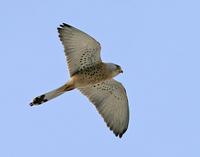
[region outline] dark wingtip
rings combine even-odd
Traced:
[[[72,26],[68,24],[64,23],[60,25],[61,28],[66,27],[67,27],[71,28]]]
[[[62,28],[66,27],[71,28],[72,28],[72,26],[65,23],[61,24],[57,29],[59,33],[61,29],[62,31]]]
[[[127,128],[125,129],[121,132],[115,131],[111,125],[109,124],[111,123],[107,123],[107,125],[112,132],[113,130],[113,132],[117,138],[119,135],[119,138],[122,138],[123,134],[127,131]]]
[[[64,26],[71,28],[72,26],[65,23],[63,23],[63,27]]]
[[[123,135],[127,130],[128,129],[124,129],[122,133],[119,134],[120,139]]]
[[[114,132],[114,129],[113,131],[116,137],[120,136],[118,137],[121,138],[122,138],[123,134],[127,131],[127,128],[125,129],[120,133],[118,132]]]

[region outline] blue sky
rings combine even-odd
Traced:
[[[0,24],[1,56],[0,60],[1,80],[0,141],[0,157],[30,157],[81,156],[107,156],[168,157],[187,156],[200,157],[200,127],[199,123],[200,117],[200,76],[199,72],[200,66],[200,24],[199,20],[200,10],[200,1],[168,0],[106,1],[94,1],[90,0],[82,1],[68,1],[64,0],[50,1],[41,1],[37,0],[31,1],[1,1],[0,9],[1,25]],[[76,90],[67,93],[41,106],[31,108],[28,104],[33,97],[58,87],[69,79],[69,74],[67,69],[62,45],[59,40],[56,28],[63,22],[73,25],[93,36],[102,44],[102,59],[107,62],[111,62],[121,65],[124,71],[122,75],[117,76],[116,79],[122,82],[127,90],[130,108],[130,122],[129,127],[122,139],[116,138],[112,132],[107,128],[103,120],[89,101]]]

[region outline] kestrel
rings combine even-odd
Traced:
[[[121,83],[113,79],[116,75],[123,72],[120,66],[112,63],[106,63],[102,62],[100,55],[101,46],[96,40],[87,34],[76,28],[67,24],[63,23],[58,29],[59,36],[62,43],[64,45],[64,49],[67,61],[70,74],[71,77],[69,81],[62,86],[56,89],[41,95],[33,99],[33,100],[30,104],[31,106],[35,105],[39,105],[52,99],[68,91],[72,90],[76,88],[81,91],[81,93],[88,97],[88,98],[95,106],[98,111],[102,116],[108,127],[113,131],[115,135],[121,137],[126,131],[128,127],[129,119],[129,112],[128,101],[125,89]]]

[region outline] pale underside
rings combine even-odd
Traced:
[[[64,46],[64,49],[67,60],[68,66],[70,73],[71,76],[81,69],[92,66],[100,62],[101,62],[100,53],[101,48],[99,43],[96,40],[85,33],[71,26],[65,24],[60,26],[62,27],[60,28],[58,28],[59,36],[61,41]]]
[[[115,134],[117,137],[118,135],[121,137],[128,127],[129,116],[128,105],[128,101],[125,90],[121,83],[120,83],[113,79],[109,80],[107,80],[100,83],[94,85],[90,85],[86,87],[79,88],[80,91],[89,98],[89,99],[95,106],[104,119],[104,120],[107,124],[107,125]]]
[[[87,85],[78,89],[85,95],[88,97],[91,102],[95,105],[97,109],[104,119],[110,129],[114,132],[116,136],[122,137],[123,133],[127,130],[128,126],[129,118],[128,99],[124,88],[122,84],[113,79],[109,79],[111,80],[101,81],[94,85]],[[101,48],[99,43],[95,39],[83,32],[73,27],[66,24],[62,24],[58,30],[60,39],[64,47],[70,74],[72,76],[78,72],[89,67],[93,67],[97,65],[102,62],[100,56],[100,52]]]

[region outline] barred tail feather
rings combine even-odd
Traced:
[[[66,92],[67,91],[73,90],[74,88],[73,83],[72,85],[69,81],[69,83],[67,83],[60,87],[56,89],[41,95],[34,98],[32,102],[31,101],[30,106],[38,105],[42,105],[41,104],[46,102],[54,98],[55,98],[60,95]]]

